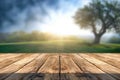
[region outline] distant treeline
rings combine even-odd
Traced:
[[[44,33],[39,31],[28,32],[22,31],[16,31],[18,32],[6,33],[0,33],[0,43],[13,42],[21,42],[36,41],[42,41],[57,40],[62,40],[60,39],[65,40],[77,40],[86,41],[84,42],[88,41],[88,43],[92,39],[89,40],[85,38],[79,38],[75,36],[68,36],[64,37],[66,36],[62,37],[58,36],[48,33]],[[113,37],[115,36],[112,37],[106,42],[111,43],[120,43],[120,37]]]
[[[0,33],[0,42],[20,42],[33,41],[41,41],[54,40],[66,39],[70,38],[68,39],[78,39],[78,38],[74,36],[62,37],[53,35],[49,33],[45,33],[37,31],[30,32],[18,31],[19,32],[5,33]]]
[[[107,42],[112,43],[120,43],[120,37],[113,37]]]

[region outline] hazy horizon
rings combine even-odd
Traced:
[[[45,0],[41,1],[37,0],[33,0],[35,1],[33,2],[29,0],[22,0],[21,2],[17,0],[13,0],[9,1],[7,0],[5,0],[0,2],[0,9],[2,13],[0,17],[1,24],[0,27],[0,32],[8,32],[23,31],[21,30],[28,32],[37,31],[35,30],[42,32],[46,32],[61,36],[74,35],[74,36],[90,38],[88,37],[94,37],[92,32],[89,29],[87,30],[82,29],[78,26],[80,25],[75,24],[75,22],[73,19],[73,17],[78,8],[81,8],[89,3],[92,0],[51,0]],[[113,32],[108,32],[110,33],[106,33],[103,37],[111,37],[111,35],[115,36],[117,35]]]

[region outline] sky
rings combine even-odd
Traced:
[[[74,23],[73,17],[75,13],[78,8],[82,7],[90,2],[90,0],[3,0],[1,1],[0,2],[0,32],[11,32],[23,30],[26,31],[30,31],[37,30],[45,32],[51,32],[55,34],[55,33],[61,35],[68,35],[66,34],[76,35],[80,34],[82,32],[86,32],[82,30],[80,30],[79,26]]]
[[[81,36],[79,35],[86,37],[88,36],[93,37],[93,34],[88,30],[84,30],[80,29],[79,25],[75,24],[73,17],[78,9],[79,8],[81,8],[88,4],[92,0],[1,0],[0,3],[0,32],[10,32],[19,31],[21,30],[29,32],[31,31],[38,30],[36,31],[49,32],[58,35],[62,36],[65,35],[76,35]]]

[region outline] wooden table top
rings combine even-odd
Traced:
[[[65,54],[63,53],[59,55],[60,54],[54,53],[37,53],[25,54],[21,53],[17,54],[12,54],[8,53],[10,54],[0,54],[0,80],[120,80],[120,54],[114,54],[110,53],[104,54],[83,53],[75,54],[76,53],[71,54],[67,53]]]

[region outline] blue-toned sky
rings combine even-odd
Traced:
[[[47,30],[53,26],[55,29],[55,25],[60,27],[59,24],[65,27],[61,27],[64,28],[73,26],[73,30],[75,25],[72,17],[75,13],[78,8],[84,6],[84,5],[89,3],[91,1],[89,0],[1,0],[0,3],[0,31],[9,32],[20,30],[30,31],[34,30],[49,31]]]
[[[88,30],[81,30],[78,25],[75,24],[73,18],[72,18],[75,14],[75,13],[78,8],[82,8],[85,5],[90,4],[88,3],[92,0],[1,0],[0,3],[0,32],[10,32],[22,30],[27,31],[31,31],[36,30],[46,32],[50,32],[54,34],[63,35],[69,35],[67,34],[76,35],[86,36],[90,35],[90,36],[92,35],[90,31]]]

